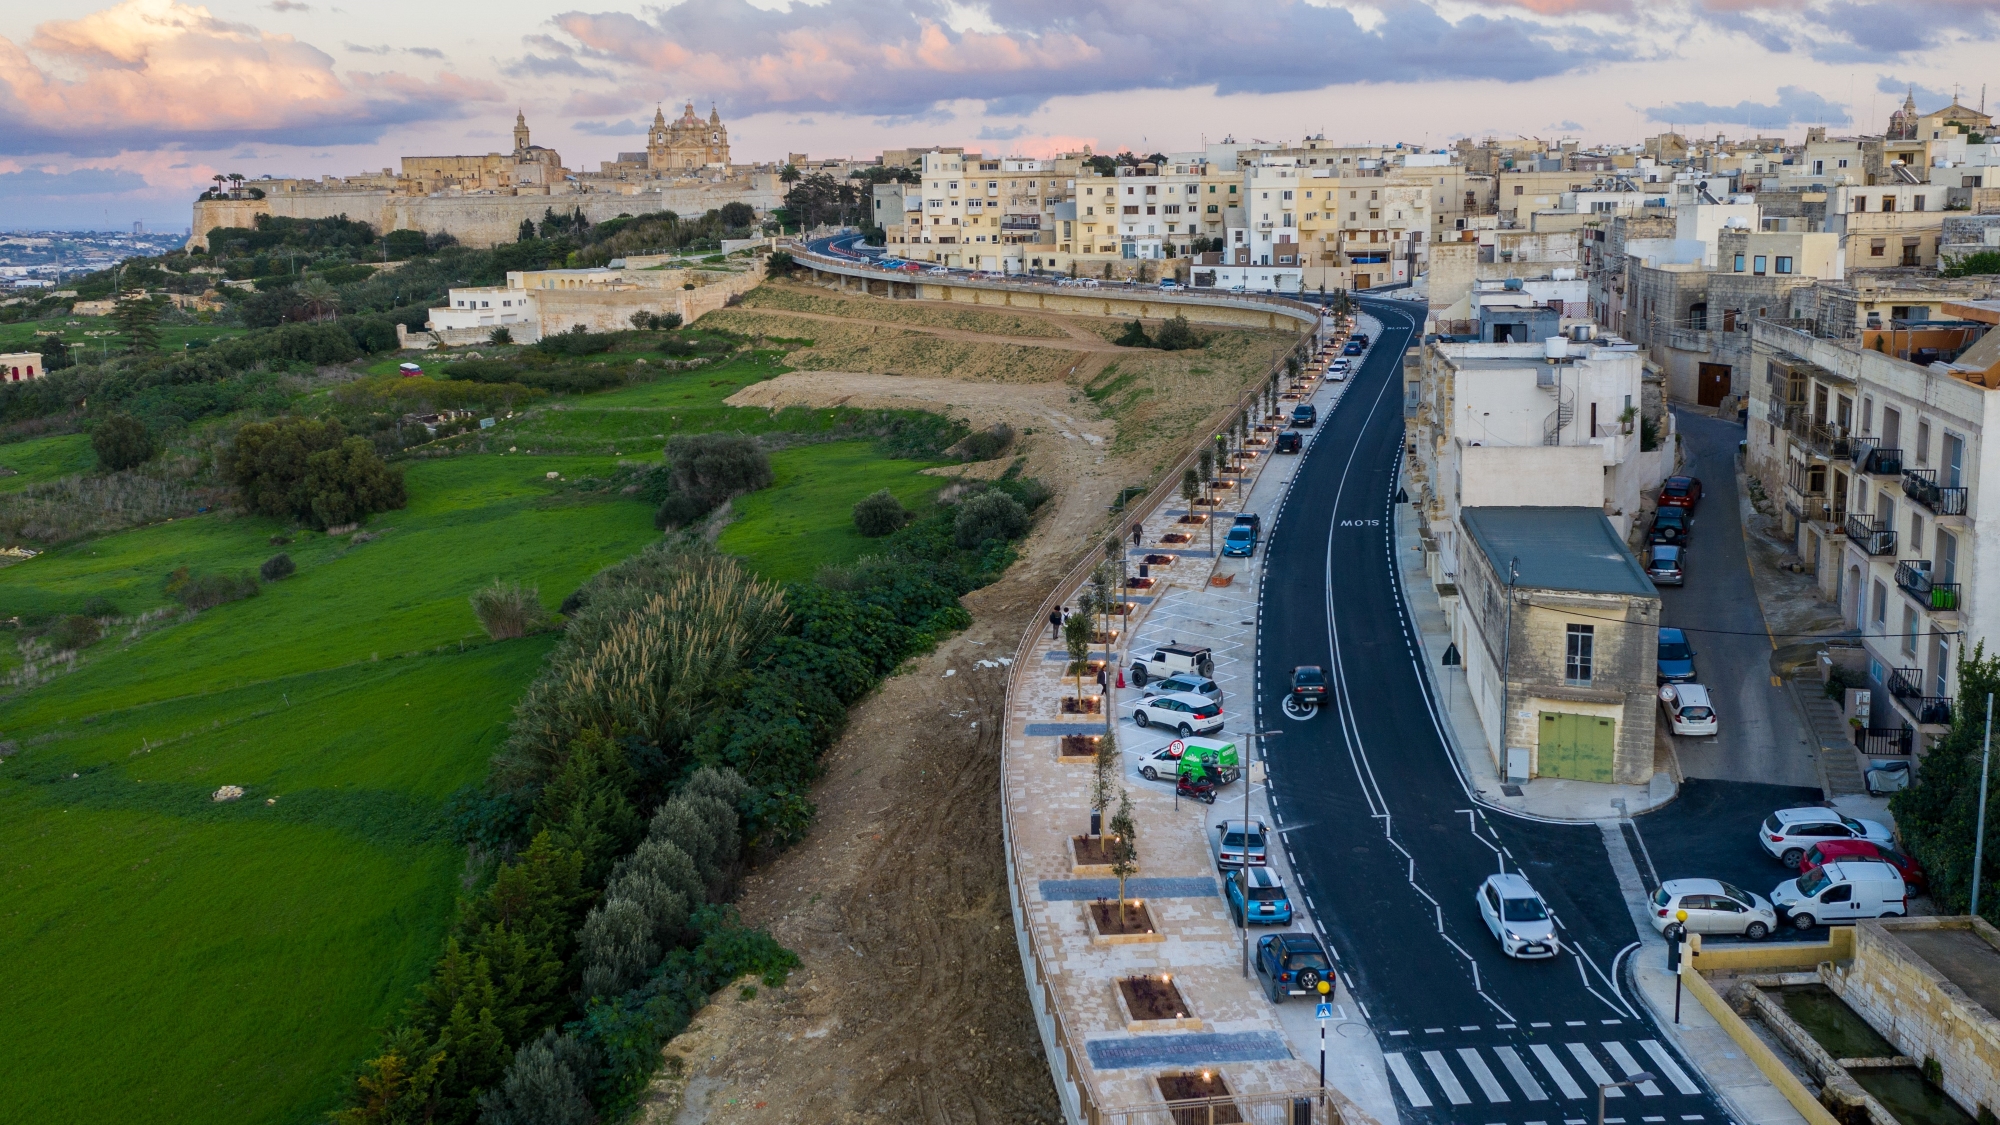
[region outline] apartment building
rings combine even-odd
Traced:
[[[1934,267],[1950,188],[1941,184],[1895,184],[1884,186],[1845,185],[1830,190],[1827,209],[1827,229],[1838,235],[1847,270],[1904,267]]]

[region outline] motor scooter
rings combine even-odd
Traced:
[[[1217,794],[1217,784],[1213,779],[1205,776],[1199,777],[1185,774],[1177,777],[1176,788],[1176,797],[1196,800],[1211,805],[1215,803]]]

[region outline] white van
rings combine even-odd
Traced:
[[[1670,724],[1672,734],[1690,736],[1715,736],[1719,730],[1718,720],[1705,687],[1695,683],[1668,683],[1659,688],[1660,709]]]
[[[1791,923],[1801,931],[1819,924],[1840,924],[1864,918],[1901,917],[1907,913],[1907,889],[1899,872],[1887,863],[1872,861],[1843,861],[1824,864],[1775,887],[1770,900],[1780,911],[1788,912]]]

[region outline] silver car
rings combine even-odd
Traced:
[[[1488,876],[1475,895],[1482,919],[1508,956],[1526,959],[1552,958],[1560,951],[1560,945],[1553,918],[1545,903],[1526,878],[1516,872]]]
[[[1200,695],[1218,702],[1222,697],[1222,691],[1214,681],[1205,676],[1194,674],[1183,673],[1170,676],[1164,679],[1150,682],[1143,690],[1146,696],[1176,693],[1186,693]]]

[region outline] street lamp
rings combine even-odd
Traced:
[[[1640,1071],[1630,1075],[1626,1080],[1598,1085],[1597,1114],[1597,1125],[1604,1125],[1606,1114],[1606,1095],[1609,1090],[1620,1087],[1632,1087],[1655,1082],[1657,1077],[1648,1071]]]
[[[1242,774],[1244,786],[1244,839],[1241,847],[1239,869],[1239,889],[1242,906],[1242,922],[1243,975],[1246,980],[1251,977],[1251,961],[1249,935],[1249,908],[1248,883],[1250,816],[1251,768],[1255,760],[1255,740],[1276,737],[1284,733],[1278,730],[1248,731]],[[1267,833],[1266,853],[1268,865],[1272,842]],[[1226,837],[1226,820],[1224,832]]]

